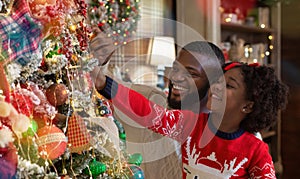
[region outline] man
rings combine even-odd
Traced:
[[[188,44],[183,47],[173,64],[173,66],[169,75],[169,91],[168,96],[165,96],[163,92],[157,89],[143,85],[134,84],[129,87],[140,93],[150,100],[164,106],[167,97],[167,104],[169,108],[178,109],[188,109],[194,111],[195,113],[208,112],[205,106],[208,87],[209,89],[209,78],[217,78],[218,73],[222,72],[220,66],[224,64],[224,57],[221,50],[213,44],[205,41],[196,41]],[[176,146],[180,149],[180,144],[176,145],[173,141],[158,134],[143,128],[138,128],[135,126],[123,121],[127,117],[119,113],[115,115],[121,121],[125,129],[128,141],[132,143],[143,144],[145,145],[133,145],[133,150],[140,151],[147,162],[142,165],[145,174],[145,178],[181,178],[181,160]],[[98,46],[94,42],[92,46]],[[129,151],[131,150],[129,145]]]
[[[169,106],[173,109],[189,109],[197,113],[202,112],[208,112],[205,106],[206,102],[206,94],[209,87],[209,82],[221,75],[221,67],[225,62],[225,60],[222,51],[215,45],[209,42],[203,41],[195,41],[188,44],[183,47],[174,63],[169,75],[170,77],[168,101]]]

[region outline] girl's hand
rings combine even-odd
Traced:
[[[106,83],[106,77],[99,66],[97,66],[90,72],[90,76],[92,80],[94,83],[95,87],[97,90],[101,90],[105,87]]]
[[[109,37],[97,27],[93,27],[93,32],[95,35],[91,40],[89,46],[91,52],[94,58],[97,58],[98,60],[99,65],[105,65],[109,60],[116,48],[116,47],[113,43],[113,42],[112,38]]]

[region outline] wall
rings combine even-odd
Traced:
[[[282,49],[281,72],[282,79],[290,88],[289,104],[286,109],[282,114],[282,152],[283,174],[281,178],[286,179],[298,178],[300,175],[299,165],[300,157],[299,151],[300,147],[299,137],[300,135],[300,104],[300,57],[299,53],[300,45],[300,16],[298,12],[300,8],[300,1],[296,0],[290,0],[292,4],[282,4],[282,40],[281,45]]]

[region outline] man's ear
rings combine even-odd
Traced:
[[[242,106],[242,111],[243,113],[247,113],[247,114],[253,111],[253,107],[254,103],[253,101],[247,101],[243,107]]]

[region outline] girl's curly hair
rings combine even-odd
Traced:
[[[231,66],[235,68],[241,68],[244,77],[244,81],[246,85],[246,98],[249,100],[254,102],[252,112],[247,115],[245,119],[241,122],[240,127],[249,132],[257,132],[267,128],[273,125],[277,122],[278,112],[286,107],[287,101],[288,91],[288,87],[283,83],[279,80],[275,73],[275,71],[272,67],[266,66],[249,65],[245,63],[238,63],[234,62],[225,65],[223,69],[226,71],[232,68],[227,68],[232,64]],[[233,63],[239,64],[235,66]]]

